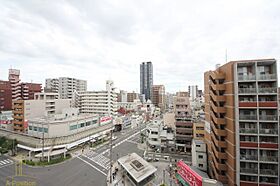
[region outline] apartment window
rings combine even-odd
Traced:
[[[70,125],[70,130],[74,130],[77,129],[77,125],[72,125],[71,127]]]
[[[201,159],[203,158],[203,155],[198,155],[198,158]]]
[[[38,128],[39,132],[43,132],[43,128],[39,127]]]
[[[32,126],[29,126],[29,130],[32,130]]]
[[[83,127],[85,126],[85,123],[81,123],[80,126]]]
[[[199,167],[203,168],[203,164],[199,164]]]
[[[38,128],[34,126],[33,129],[35,132],[36,130],[37,132]]]
[[[44,133],[48,133],[48,128],[44,128]]]
[[[86,126],[88,126],[92,123],[89,121],[87,123],[86,121]]]
[[[196,145],[196,147],[202,147],[200,145]]]

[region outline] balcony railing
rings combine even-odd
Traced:
[[[257,129],[249,128],[241,128],[239,129],[240,133],[250,133],[257,134],[258,130],[257,132]]]
[[[260,120],[271,121],[277,121],[277,115],[260,115],[259,118]]]
[[[258,160],[258,156],[256,155],[240,155],[240,160]]]
[[[273,129],[260,129],[260,134],[278,134],[278,132],[277,128]]]
[[[277,75],[276,77],[276,74],[259,74],[258,76],[258,80],[272,80],[276,79]]]
[[[260,174],[267,175],[278,175],[278,173],[277,169],[273,170],[272,168],[270,169],[260,169]]]
[[[238,76],[238,80],[244,80],[242,81],[251,80],[256,80],[256,76],[254,75],[250,75],[244,74],[246,75],[240,75]]]
[[[260,156],[260,161],[264,161],[277,162],[278,161],[278,157],[276,156]]]
[[[271,87],[267,88],[259,88],[259,93],[277,93],[277,88],[275,87]]]
[[[241,120],[256,120],[257,118],[257,116],[255,115],[240,115],[239,118]]]
[[[248,173],[257,174],[258,173],[258,169],[256,168],[240,168],[240,172],[243,173]]]
[[[238,91],[240,93],[256,93],[256,88],[239,88]]]

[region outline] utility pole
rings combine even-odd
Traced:
[[[43,123],[42,126],[43,135],[42,142],[42,161],[44,161],[44,134]]]
[[[110,181],[108,182],[112,183],[112,138],[113,130],[111,127],[110,134],[110,176],[109,174],[110,178]]]

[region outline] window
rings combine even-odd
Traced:
[[[196,145],[196,147],[200,147],[200,145]]]
[[[203,164],[199,164],[199,167],[203,168]]]
[[[86,121],[86,126],[88,126],[92,123],[89,121],[87,123]]]
[[[38,126],[39,132],[43,132],[43,128],[39,127]]]
[[[29,130],[32,130],[32,126],[29,126]]]
[[[35,131],[37,131],[38,128],[34,126],[33,129]]]
[[[48,133],[48,128],[44,128],[44,133]]]
[[[70,125],[70,130],[74,130],[77,129],[77,125],[72,125],[71,127]]]
[[[83,127],[85,126],[85,123],[81,123],[80,126]]]
[[[203,158],[203,155],[198,155],[198,158],[201,159]]]

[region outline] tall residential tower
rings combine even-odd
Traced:
[[[153,67],[152,62],[142,62],[144,63],[140,64],[140,94],[143,95],[143,94],[145,95],[145,99],[148,100],[148,99],[151,100],[152,93],[153,79]]]

